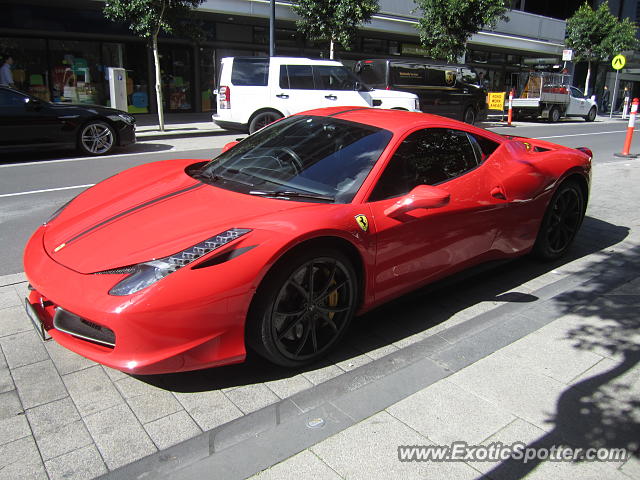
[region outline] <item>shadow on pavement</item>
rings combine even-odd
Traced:
[[[87,158],[87,155],[71,150],[44,150],[40,151],[35,151],[10,153],[4,154],[0,164],[16,164],[36,161],[40,161],[64,159]],[[173,149],[172,145],[157,143],[150,143],[144,142],[114,149],[113,152],[106,156],[107,158],[116,155],[127,155],[135,153],[152,153],[165,151]],[[101,158],[100,156],[89,158]]]
[[[382,306],[364,315],[355,318],[340,347],[324,361],[299,370],[287,369],[275,366],[253,353],[248,351],[247,360],[241,364],[183,373],[135,377],[140,380],[164,389],[181,392],[194,392],[228,388],[291,377],[302,372],[314,370],[350,359],[379,348],[385,347],[445,322],[454,314],[483,301],[510,302],[534,302],[538,298],[526,292],[509,292],[519,285],[581,257],[603,250],[622,241],[628,235],[628,229],[610,224],[587,216],[576,242],[568,256],[556,262],[542,263],[527,257],[496,265],[491,265],[455,276],[414,292]]]
[[[628,453],[640,459],[640,401],[637,390],[638,372],[630,373],[640,363],[640,347],[638,336],[640,322],[637,312],[640,305],[640,283],[636,280],[635,284],[628,284],[626,291],[618,295],[615,291],[591,302],[585,301],[583,306],[576,308],[576,295],[561,295],[554,299],[564,312],[583,317],[585,321],[571,329],[567,334],[567,338],[572,340],[576,349],[598,353],[614,357],[617,363],[607,370],[573,384],[561,394],[557,402],[556,413],[548,421],[554,429],[526,447],[537,449],[559,446],[587,449],[626,449]],[[612,277],[622,268],[640,270],[640,246],[626,253],[614,253],[602,252],[600,259],[586,266],[583,273],[585,280],[594,276],[589,285],[589,290],[605,292],[611,288]],[[499,464],[485,475],[494,480],[508,479],[514,480],[523,478],[538,467],[543,461],[535,459],[526,463],[511,458]],[[636,383],[635,391],[629,387]]]

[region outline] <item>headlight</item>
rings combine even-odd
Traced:
[[[151,285],[159,280],[215,250],[250,232],[250,229],[234,228],[221,233],[182,251],[170,256],[142,263],[131,267],[98,272],[99,274],[120,273],[131,273],[111,289],[108,294],[115,296],[121,296],[133,294]]]
[[[125,113],[121,113],[123,114],[116,114],[107,116],[110,120],[115,121],[124,121],[126,124],[131,125],[135,124],[135,118],[132,116]]]

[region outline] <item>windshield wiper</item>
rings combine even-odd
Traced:
[[[275,190],[273,191],[250,191],[249,194],[254,195],[269,197],[288,198],[305,198],[317,200],[321,200],[330,202],[334,202],[335,198],[331,196],[312,193],[310,191],[309,193],[296,191]]]

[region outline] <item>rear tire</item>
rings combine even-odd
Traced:
[[[552,123],[557,123],[560,119],[561,113],[559,108],[555,106],[554,105],[549,112],[549,122]]]
[[[533,250],[534,255],[542,260],[549,261],[559,258],[568,251],[582,223],[584,217],[585,203],[584,195],[578,183],[572,179],[564,182],[558,187],[549,204],[545,213]]]
[[[298,367],[315,362],[328,353],[339,341],[346,331],[356,311],[359,295],[357,275],[348,257],[338,250],[325,247],[314,247],[297,251],[278,264],[263,280],[253,301],[247,318],[246,333],[247,343],[260,355],[275,364],[286,367]]]
[[[249,124],[249,134],[252,134],[261,129],[281,118],[283,118],[281,114],[275,111],[264,111],[259,113],[253,117]]]

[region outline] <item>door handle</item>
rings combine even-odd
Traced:
[[[502,187],[501,186],[497,186],[492,189],[490,193],[492,197],[502,200],[506,200],[506,196],[504,191]]]
[[[276,96],[277,98],[288,99],[289,97],[289,95],[285,94],[277,94]]]
[[[338,97],[332,94],[328,95],[327,95],[324,97],[330,100],[336,100],[337,98]]]

